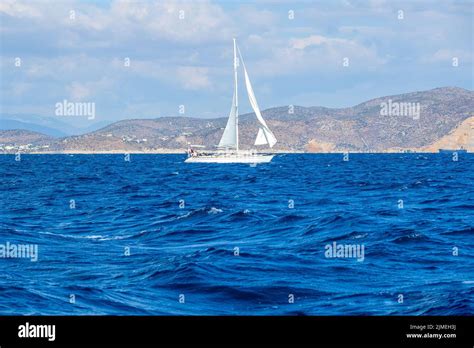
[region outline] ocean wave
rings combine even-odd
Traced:
[[[0,259],[0,313],[12,315],[37,314],[190,315],[466,315],[473,312],[474,280],[474,260],[469,256],[474,230],[472,191],[474,157],[466,154],[453,170],[443,156],[407,154],[400,155],[352,154],[349,162],[342,162],[340,155],[277,155],[271,164],[255,166],[210,166],[185,164],[181,155],[136,155],[125,171],[122,155],[94,156],[30,156],[27,166],[20,166],[13,172],[1,164],[3,205],[0,214],[0,242],[39,244],[39,262],[22,259]],[[329,258],[325,255],[326,244],[364,245],[364,261],[349,257]],[[77,304],[69,307],[69,294],[76,294]],[[403,305],[396,301],[400,293],[407,299]],[[186,296],[186,306],[179,303],[180,294]],[[297,299],[293,305],[287,302],[291,294]],[[76,201],[75,210],[68,207],[71,199]],[[295,202],[293,210],[288,207],[290,198]]]

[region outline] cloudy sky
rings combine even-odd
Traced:
[[[261,108],[286,105],[342,107],[356,104],[375,97],[452,85],[473,90],[473,1],[350,1],[241,1],[237,2],[185,1],[22,1],[2,0],[0,4],[1,66],[1,113],[54,116],[55,104],[61,100],[96,102],[96,120],[111,120],[178,115],[179,106],[184,104],[186,116],[201,117],[226,116],[230,107],[232,92],[232,36],[237,38]],[[241,112],[251,111],[248,101],[241,98]]]

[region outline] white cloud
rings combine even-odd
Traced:
[[[459,65],[472,62],[472,54],[466,51],[460,50],[438,49],[434,54],[421,57],[420,62],[423,63],[440,63],[444,62],[445,64],[450,65],[453,63],[453,59],[456,57]]]
[[[299,49],[304,49],[307,47],[315,45],[328,44],[352,45],[353,43],[347,40],[334,38],[329,38],[318,35],[311,35],[311,36],[304,38],[297,39],[293,39],[290,41],[292,48]]]
[[[198,90],[202,88],[209,88],[211,85],[208,74],[209,70],[208,68],[187,66],[189,67],[179,67],[177,70],[177,76],[182,84],[183,88],[193,90]]]
[[[34,6],[26,3],[20,3],[19,1],[11,0],[2,0],[0,3],[0,12],[13,17],[24,18],[41,17],[41,11]]]
[[[84,84],[77,82],[73,82],[67,87],[69,94],[70,98],[75,101],[82,100],[87,97],[90,96],[91,92],[90,88],[89,88]]]
[[[210,3],[206,2],[171,2],[157,3],[152,7],[153,11],[149,13],[152,18],[148,18],[147,27],[153,37],[169,39],[179,41],[184,41],[203,42],[218,38],[223,38],[231,35],[228,29],[228,25],[231,21],[221,7]]]
[[[276,25],[278,25],[279,17],[275,11],[271,11],[266,9],[261,10],[256,8],[255,6],[244,5],[239,8],[237,13],[235,14],[235,18],[237,18],[239,23],[245,23],[246,26],[248,26],[254,30],[268,29],[272,29]]]
[[[92,97],[94,100],[98,98],[100,94],[108,94],[109,89],[113,85],[113,81],[108,78],[101,78],[101,79],[94,81],[81,82],[75,81],[71,83],[67,86],[67,90],[69,94],[69,98],[73,101],[80,101],[85,100]]]
[[[113,104],[142,102],[144,108],[158,101],[163,103],[163,110],[170,99],[181,94],[196,98],[206,108],[221,101],[217,98],[207,100],[202,96],[211,89],[213,95],[226,96],[231,94],[232,37],[237,36],[239,45],[258,94],[274,93],[272,104],[278,104],[279,83],[292,83],[292,78],[299,82],[289,94],[302,95],[323,87],[312,83],[323,75],[332,75],[326,84],[359,84],[358,79],[375,81],[379,75],[405,70],[430,76],[438,62],[451,62],[452,57],[459,57],[460,68],[457,72],[465,74],[463,69],[472,62],[472,35],[468,4],[452,3],[445,4],[423,1],[408,3],[404,1],[368,1],[280,3],[224,3],[205,1],[138,1],[116,0],[106,3],[72,0],[55,1],[51,0],[0,0],[2,47],[1,73],[4,80],[3,95],[21,94],[30,99],[66,98],[104,98]],[[11,63],[16,56],[22,57],[22,69],[12,70]],[[157,100],[141,100],[147,92],[156,88]],[[396,19],[399,7],[405,11],[405,20]],[[346,69],[342,67],[342,59],[348,57],[351,65]],[[289,20],[287,16],[294,4],[295,20]],[[131,57],[131,67],[124,67],[124,57]],[[26,81],[30,86],[14,86],[14,81]],[[439,79],[449,81],[449,75],[439,75]],[[75,20],[70,19],[70,10],[75,10]],[[350,72],[365,72],[351,77]],[[179,18],[181,9],[185,18]],[[223,97],[222,105],[229,102]]]
[[[348,57],[350,66],[356,69],[366,69],[385,64],[386,60],[378,55],[374,46],[366,46],[356,41],[338,38],[334,38],[317,35],[310,35],[310,36],[299,38],[292,38],[282,42],[272,43],[272,46],[266,46],[268,50],[271,54],[255,63],[253,69],[259,74],[267,76],[272,76],[298,74],[306,72],[336,71],[342,67],[343,59]]]
[[[32,88],[32,84],[27,82],[14,82],[12,86],[12,92],[13,96],[17,96],[16,97],[24,95],[27,92]]]
[[[207,42],[217,38],[223,38],[232,34],[228,29],[232,21],[220,6],[205,0],[197,2],[183,1],[168,1],[138,2],[123,0],[112,1],[109,7],[100,7],[90,3],[76,0],[68,1],[40,1],[36,2],[5,0],[0,1],[0,11],[14,18],[36,17],[35,28],[42,30],[69,31],[87,33],[94,35],[102,31],[110,39],[112,35],[117,35],[113,41],[145,34],[151,38],[185,42]],[[71,45],[80,45],[84,37],[79,37],[77,42],[73,41]],[[88,39],[100,39],[100,37],[93,36]],[[71,11],[75,13],[71,19]],[[82,42],[83,46],[90,43]],[[70,39],[75,37],[69,34]]]

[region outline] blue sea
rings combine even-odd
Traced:
[[[130,155],[130,161],[118,155],[22,155],[18,162],[13,155],[1,155],[0,212],[0,245],[37,245],[37,259],[4,255],[0,259],[0,315],[380,315],[473,315],[474,309],[474,154],[459,154],[458,162],[449,154],[350,154],[347,162],[342,154],[278,154],[271,163],[253,166],[238,164],[186,164],[183,155]],[[342,246],[344,254],[335,253]]]

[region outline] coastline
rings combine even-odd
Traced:
[[[128,151],[112,150],[110,151],[38,151],[30,152],[26,151],[8,152],[1,152],[0,155],[15,155],[19,153],[23,155],[25,154],[30,155],[101,155],[124,154],[153,154],[162,155],[181,154],[185,155],[187,150],[174,150],[144,151]],[[411,153],[416,154],[436,154],[440,151],[425,150],[423,149],[408,149],[410,150],[398,151],[393,151],[389,150],[383,151],[330,151],[322,152],[300,151],[287,151],[283,150],[279,151],[265,151],[261,153],[282,154],[343,154],[347,153],[352,154],[407,154]],[[462,149],[446,149],[455,152]],[[467,153],[472,153],[474,152],[467,151]]]

